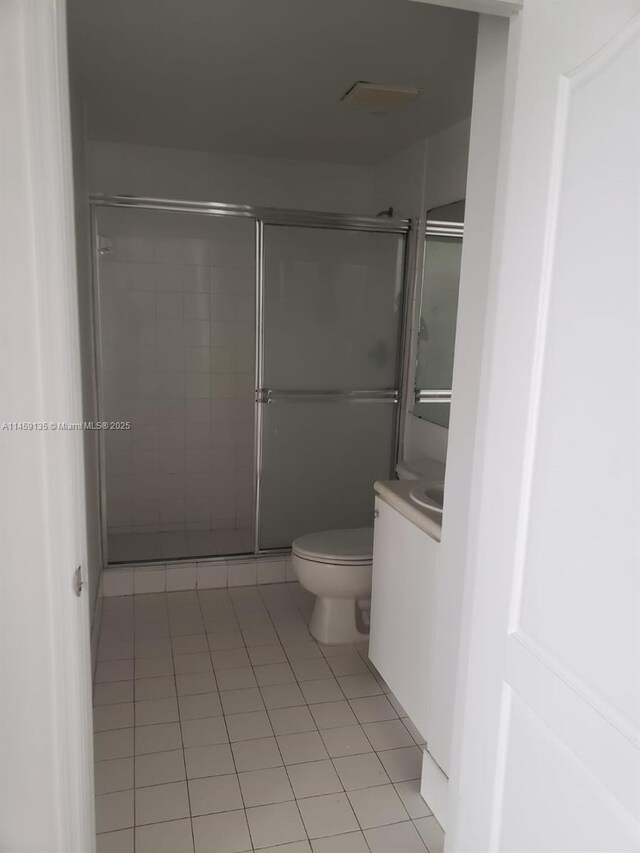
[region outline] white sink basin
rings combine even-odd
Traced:
[[[419,505],[438,513],[442,513],[443,509],[443,498],[444,486],[443,482],[430,482],[426,483],[422,482],[410,491],[410,499]]]

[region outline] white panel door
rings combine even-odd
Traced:
[[[504,227],[495,244],[493,286],[481,399],[485,400],[477,446],[462,655],[452,779],[452,813],[446,848],[456,853],[498,851],[631,853],[640,849],[639,810],[640,552],[640,277],[640,3],[621,0],[579,2],[526,0],[522,13],[512,21],[509,91],[503,157]]]

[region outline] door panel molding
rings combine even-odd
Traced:
[[[635,848],[629,839],[640,839],[638,758],[633,689],[637,682],[637,620],[631,616],[637,583],[637,514],[640,499],[633,478],[638,461],[637,284],[637,178],[639,166],[637,132],[638,3],[596,0],[577,9],[571,2],[527,3],[512,23],[514,58],[507,93],[503,141],[505,154],[498,183],[504,194],[504,232],[497,235],[480,397],[465,583],[464,623],[451,787],[454,798],[445,849],[463,853],[519,849],[546,852],[609,849],[621,853]],[[588,819],[593,839],[614,838],[614,847],[586,844],[580,809],[588,802],[596,804]],[[527,730],[540,737],[541,759],[521,735]],[[605,388],[614,407],[603,406],[593,388]],[[535,723],[515,734],[520,712]],[[563,790],[563,780],[575,779],[581,795]]]
[[[571,751],[596,777],[600,779],[630,812],[637,812],[640,799],[640,780],[638,770],[640,754],[640,740],[630,721],[622,718],[615,708],[606,702],[556,657],[525,633],[510,634],[507,647],[506,680],[510,687],[565,744]]]

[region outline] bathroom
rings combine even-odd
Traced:
[[[0,582],[0,848],[15,853],[402,853],[636,853],[639,842],[639,562],[638,199],[640,18],[635,0],[8,0],[0,4],[2,167]]]
[[[453,680],[441,667],[456,651],[449,632],[440,640],[437,587],[477,35],[478,15],[424,4],[361,0],[318,6],[288,0],[169,4],[83,2],[69,5],[69,47],[86,417],[109,428],[85,433],[85,460],[95,524],[87,531],[99,582],[92,578],[97,850],[231,853],[252,849],[387,851],[443,849],[451,705],[434,712],[430,684],[444,696]],[[433,730],[433,756],[424,747]]]

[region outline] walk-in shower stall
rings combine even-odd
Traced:
[[[94,197],[92,201],[95,253],[96,374],[100,420],[109,427],[100,433],[103,544],[107,563],[180,560],[288,549],[296,536],[322,529],[372,524],[374,480],[391,476],[397,453],[403,356],[405,256],[409,223],[383,218],[363,218],[145,199]]]

